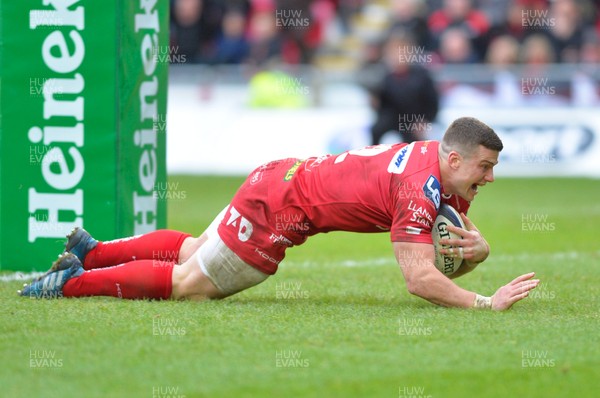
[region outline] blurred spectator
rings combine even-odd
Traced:
[[[553,76],[549,69],[552,63],[556,62],[556,57],[550,41],[546,35],[537,33],[530,36],[523,42],[521,54],[521,58],[524,65],[523,76],[521,80],[521,91],[525,100],[529,105],[540,106],[545,106],[562,105],[566,103],[565,97],[568,95],[568,84],[566,83],[559,85],[558,82],[553,80]]]
[[[584,25],[580,5],[574,0],[553,0],[550,11],[550,39],[557,57],[557,62],[566,62],[573,63],[577,62],[583,42]]]
[[[513,37],[509,35],[504,35],[497,37],[491,42],[486,55],[486,62],[496,69],[503,69],[507,67],[518,63],[519,59],[519,53],[520,47],[518,41]]]
[[[249,63],[256,65],[261,65],[270,60],[280,57],[281,49],[281,39],[276,26],[276,19],[273,5],[270,5],[268,1],[258,5],[254,4],[250,17],[248,35],[250,44]]]
[[[538,66],[542,67],[548,64],[555,62],[556,57],[552,46],[549,40],[545,35],[539,34],[535,34],[528,37],[523,43],[521,51],[521,61],[525,64],[533,67]]]
[[[315,53],[322,41],[323,35],[328,23],[334,19],[335,11],[334,4],[329,0],[315,0],[311,1],[301,0],[277,0],[276,16],[276,24],[283,39],[282,46],[282,58],[285,63],[292,64],[307,64],[312,62]]]
[[[363,47],[361,57],[363,66],[373,65],[377,64],[381,61],[384,41],[380,39],[371,39],[366,42]],[[358,77],[362,80],[363,75]]]
[[[440,39],[439,54],[442,62],[449,64],[460,64],[473,63],[478,61],[477,57],[472,47],[471,41],[468,35],[463,28],[448,28],[442,35]]]
[[[484,37],[490,26],[486,16],[481,12],[473,8],[471,0],[444,0],[442,8],[432,13],[428,21],[428,25],[434,38],[438,45],[441,45],[441,37],[446,30],[453,28],[462,28],[467,35],[472,44],[474,50],[477,54],[478,58],[482,59],[485,52],[485,46]]]
[[[222,27],[223,31],[222,35],[217,42],[217,46],[215,60],[216,63],[225,64],[238,64],[245,60],[248,56],[250,47],[245,35],[246,25],[246,17],[242,11],[234,9],[229,11],[224,15]]]
[[[191,63],[206,62],[210,60],[214,57],[215,49],[215,41],[219,34],[223,10],[224,9],[222,4],[213,0],[174,0],[172,4],[171,21],[171,45],[177,48],[177,54],[186,56],[181,58]]]
[[[589,28],[584,34],[584,38],[581,49],[580,54],[579,62],[592,65],[600,65],[600,38],[592,28]]]
[[[438,110],[439,100],[438,93],[429,72],[413,60],[428,56],[419,51],[412,37],[404,32],[399,32],[392,35],[385,44],[383,55],[383,60],[386,70],[382,80],[371,91],[371,101],[376,113],[376,120],[371,129],[372,144],[379,144],[384,134],[391,131],[400,133],[403,142],[410,142],[425,138],[431,122],[435,120]]]
[[[504,35],[495,38],[489,46],[486,56],[486,62],[495,70],[494,81],[493,104],[503,106],[517,106],[522,104],[523,100],[518,79],[516,75],[510,71],[511,67],[518,63],[520,46],[517,40],[509,35]]]
[[[491,26],[495,26],[503,24],[506,19],[510,5],[511,1],[503,0],[478,0],[479,10],[485,14]]]
[[[504,35],[510,35],[522,43],[527,36],[538,32],[543,32],[544,28],[528,21],[528,15],[537,15],[547,9],[546,4],[546,0],[508,0],[507,5],[506,14],[500,20],[495,22],[491,27],[486,36],[486,47],[497,37]]]
[[[588,28],[584,35],[579,61],[583,64],[573,76],[571,90],[572,103],[576,106],[597,106],[600,102],[600,93],[598,92],[597,83],[592,76],[597,69],[600,62],[600,39],[593,28]]]
[[[392,0],[391,4],[392,20],[390,31],[397,31],[401,29],[407,31],[415,38],[416,44],[428,50],[433,50],[433,45],[425,17],[426,13],[426,6],[423,0]]]
[[[203,0],[175,0],[173,4],[171,31],[171,38],[172,46],[177,47],[178,55],[183,55],[187,62],[195,63],[199,61],[200,49],[201,25],[200,21],[202,13],[203,4]]]
[[[334,2],[337,6],[337,10],[344,33],[349,33],[352,18],[358,13],[363,4],[365,0],[335,0]]]

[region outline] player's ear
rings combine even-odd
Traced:
[[[458,169],[463,159],[463,158],[459,153],[455,151],[451,151],[448,155],[447,161],[448,160],[449,167],[455,170]]]

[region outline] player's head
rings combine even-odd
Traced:
[[[480,145],[490,150],[498,152],[502,151],[503,147],[502,142],[493,129],[484,123],[477,119],[472,117],[461,117],[452,122],[446,131],[442,140],[442,151],[446,153],[450,153],[450,151],[456,151],[465,157],[471,156],[478,150]]]
[[[470,202],[477,193],[478,187],[494,181],[493,168],[498,162],[498,156],[503,147],[502,142],[493,129],[477,119],[470,117],[463,117],[457,119],[449,126],[442,139],[440,147],[440,156],[442,171],[442,178],[445,192],[459,195]]]

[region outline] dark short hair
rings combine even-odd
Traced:
[[[501,140],[491,127],[477,119],[472,117],[462,117],[453,121],[446,131],[442,139],[441,146],[443,152],[448,153],[453,150],[458,152],[463,156],[467,156],[471,154],[481,145],[488,149],[500,152],[504,148]]]

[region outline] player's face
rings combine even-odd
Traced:
[[[472,201],[477,194],[479,187],[494,181],[493,167],[498,163],[498,151],[491,150],[480,145],[479,148],[470,155],[462,158],[457,171],[457,183],[455,187],[458,195],[468,201]]]

